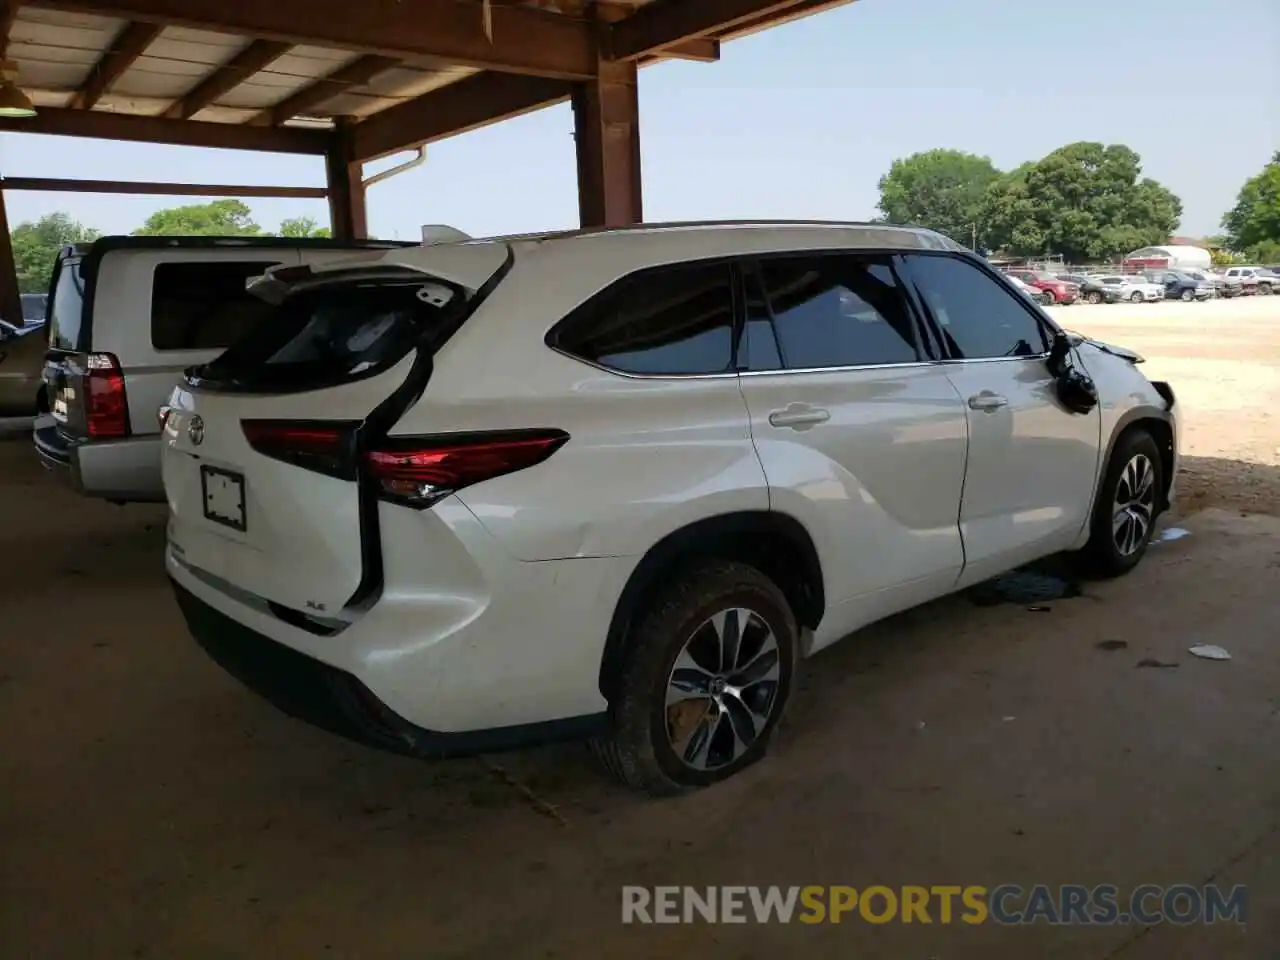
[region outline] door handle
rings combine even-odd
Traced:
[[[791,403],[784,409],[772,411],[768,418],[771,425],[778,427],[787,427],[803,431],[830,419],[830,414],[827,410],[800,403]]]
[[[993,412],[1008,405],[1007,398],[989,391],[984,391],[968,398],[968,406],[972,409],[987,412]]]

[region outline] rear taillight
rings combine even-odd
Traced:
[[[470,485],[528,468],[545,461],[570,438],[561,430],[524,430],[509,432],[390,438],[365,454],[363,461],[367,472],[377,486],[379,497],[421,510]]]
[[[103,353],[95,353],[87,355],[85,367],[85,399],[84,404],[87,434],[90,438],[104,439],[128,437],[130,431],[129,418],[124,376],[115,355]]]
[[[252,449],[265,456],[340,479],[355,480],[358,461],[382,499],[423,510],[464,487],[531,467],[546,460],[570,438],[564,431],[537,429],[512,431],[387,438],[359,456],[355,453],[357,423],[250,420],[242,421],[242,430]]]
[[[354,449],[355,423],[345,423],[307,421],[244,420],[241,427],[251,448],[261,454],[299,467],[342,479],[354,480],[356,475]]]

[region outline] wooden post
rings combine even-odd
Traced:
[[[613,61],[602,57],[597,43],[597,74],[595,79],[575,84],[572,95],[578,175],[580,222],[582,226],[621,226],[641,222],[643,218],[637,74],[637,61]]]
[[[332,234],[337,239],[364,239],[368,238],[366,196],[363,180],[363,164],[354,157],[352,124],[343,118],[336,125],[326,156],[326,172]]]
[[[4,199],[4,192],[0,188],[0,317],[20,327],[23,323],[21,301],[15,262]]]

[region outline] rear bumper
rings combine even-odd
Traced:
[[[394,712],[355,676],[283,645],[221,613],[174,580],[176,599],[194,638],[219,666],[286,714],[337,735],[389,752],[420,757],[447,757],[497,751],[558,740],[585,739],[606,729],[605,713],[540,723],[462,732],[439,732],[417,726]]]
[[[39,418],[33,435],[35,448],[43,464],[76,492],[84,496],[124,502],[164,502],[164,494],[160,464],[160,446],[158,437],[140,437],[101,442],[71,441],[60,434],[51,418]]]
[[[328,614],[323,622],[299,609],[286,609],[257,594],[260,585],[231,560],[218,572],[196,564],[217,558],[216,546],[191,547],[196,541],[189,527],[171,518],[165,568],[179,589],[191,597],[183,601],[191,631],[207,649],[217,644],[221,622],[226,632],[285,648],[296,656],[279,659],[298,665],[312,661],[353,678],[396,719],[391,726],[409,733],[413,751],[440,754],[575,736],[600,724],[608,705],[598,686],[604,646],[616,604],[638,557],[605,557],[521,562],[500,546],[460,501],[451,498],[422,513],[384,504],[381,523],[384,587],[378,600],[365,610]],[[315,676],[316,666],[298,667],[304,673]],[[299,712],[282,702],[285,712]]]

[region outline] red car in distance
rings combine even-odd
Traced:
[[[1077,285],[1060,279],[1049,272],[1017,269],[1009,269],[1005,272],[1017,278],[1040,292],[1047,305],[1070,305],[1080,298],[1080,289]]]

